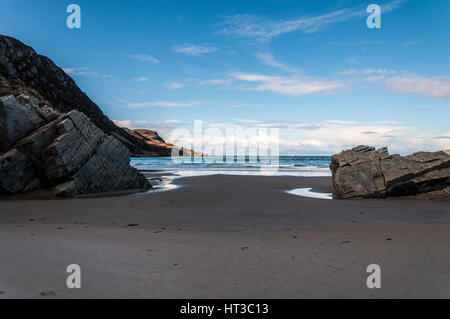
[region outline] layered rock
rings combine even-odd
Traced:
[[[113,135],[123,143],[130,151],[134,155],[166,156],[171,150],[164,145],[150,145],[123,130],[106,117],[98,106],[79,88],[71,77],[62,69],[57,66],[47,57],[37,54],[32,48],[13,38],[0,35],[0,96],[16,94],[26,90],[61,113],[66,113],[72,110],[77,110],[87,115],[95,125],[107,134]]]
[[[149,182],[138,171],[129,165],[129,150],[117,139],[103,132],[84,114],[76,110],[63,114],[26,92],[18,94],[0,97],[0,193],[13,194],[30,191],[40,188],[49,189],[56,195],[65,196],[133,189],[150,188]]]
[[[333,197],[339,199],[345,199],[357,197],[370,198],[383,198],[389,196],[415,196],[422,199],[441,199],[448,200],[450,192],[450,151],[426,152],[419,152],[408,156],[390,155],[386,147],[376,150],[372,147],[366,146],[359,146],[332,156],[332,162],[330,166],[333,178]]]
[[[127,128],[122,128],[137,139],[148,145],[149,148],[153,148],[155,150],[153,152],[149,151],[144,152],[142,155],[134,155],[137,156],[149,156],[147,157],[156,156],[171,156],[173,151],[178,152],[177,154],[180,156],[203,156],[201,152],[197,152],[190,150],[185,149],[166,142],[163,138],[160,137],[156,131],[143,129],[137,129],[131,130]],[[161,151],[161,149],[165,149],[165,151]]]

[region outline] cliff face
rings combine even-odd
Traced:
[[[101,130],[85,115],[77,110],[61,113],[43,101],[26,91],[0,97],[0,194],[14,194],[32,191],[38,189],[48,189],[56,196],[72,196],[83,194],[106,192],[124,190],[150,188],[148,180],[129,164],[129,151],[119,140]]]
[[[160,137],[156,131],[143,129],[137,129],[131,130],[127,128],[123,128],[126,132],[134,137],[143,143],[145,143],[149,149],[154,149],[154,154],[152,154],[147,151],[144,156],[171,156],[172,152],[178,152],[178,156],[202,156],[202,153],[184,149],[182,148],[166,142]]]
[[[86,95],[66,73],[49,59],[36,53],[32,48],[13,38],[0,35],[0,96],[26,91],[33,95],[41,101],[45,102],[61,113],[66,113],[73,110],[77,110],[87,115],[93,123],[105,133],[113,135],[124,143],[133,155],[164,156],[169,153],[164,145],[149,145],[117,126],[105,116],[98,106]]]

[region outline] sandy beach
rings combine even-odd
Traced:
[[[300,298],[450,298],[450,205],[446,202],[420,201],[402,199],[333,201],[296,196],[285,192],[293,189],[307,187],[319,192],[330,192],[330,177],[280,177],[215,175],[175,179],[177,188],[169,191],[113,197],[58,200],[35,200],[17,199],[0,201],[0,298]],[[82,269],[82,289],[66,288],[66,266],[77,263]],[[376,263],[381,266],[381,289],[368,289],[366,285],[366,266]]]

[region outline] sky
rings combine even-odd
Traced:
[[[15,37],[51,59],[75,80],[81,89],[119,126],[154,129],[171,142],[173,129],[185,128],[192,130],[194,121],[202,120],[204,126],[224,131],[228,127],[246,128],[279,129],[280,153],[286,155],[329,155],[357,145],[388,146],[392,153],[406,154],[421,150],[450,149],[450,0],[373,0],[368,2],[347,0],[225,1],[166,1],[2,0],[0,4],[0,34]],[[73,3],[81,7],[81,29],[68,29],[66,7]],[[365,9],[372,3],[381,6],[381,28],[368,28],[366,21],[370,14]]]

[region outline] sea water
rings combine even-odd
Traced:
[[[281,156],[279,157],[236,157],[232,158],[220,157],[190,158],[184,158],[180,163],[180,158],[162,157],[139,157],[131,158],[131,165],[139,170],[158,171],[171,171],[182,176],[190,176],[220,174],[243,175],[266,175],[289,176],[332,176],[329,167],[331,160],[331,156]]]
[[[165,172],[171,174],[150,178],[149,180],[153,187],[152,192],[157,191],[167,191],[179,187],[171,183],[174,179],[186,177],[213,175],[221,174],[228,175],[277,176],[299,176],[303,177],[332,176],[329,167],[331,160],[331,156],[281,156],[279,157],[236,157],[232,158],[220,157],[196,158],[183,158],[182,162],[179,158],[173,159],[170,157],[147,157],[131,158],[131,165],[137,169],[142,171],[153,172]],[[286,190],[287,193],[294,195],[319,199],[332,199],[331,194],[314,193],[309,187],[308,189],[302,189]]]

